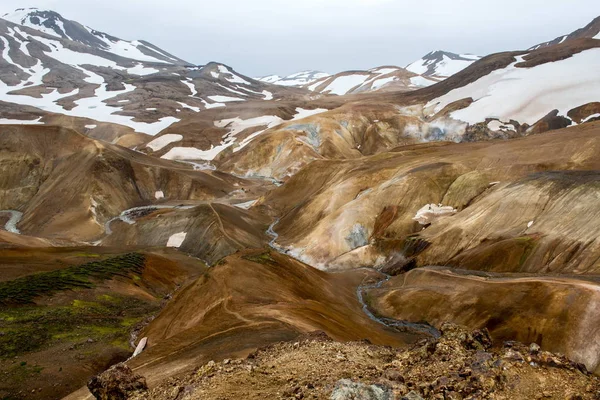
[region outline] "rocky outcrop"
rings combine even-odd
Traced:
[[[494,348],[485,330],[473,331],[451,324],[443,324],[442,337],[421,341],[407,349],[395,349],[362,342],[339,342],[308,337],[268,346],[253,353],[246,359],[227,359],[198,366],[194,371],[163,382],[148,392],[136,395],[134,399],[170,400],[174,398],[197,400],[208,398],[242,398],[257,400],[262,398],[301,399],[369,400],[478,399],[595,399],[600,393],[599,379],[589,374],[583,367],[559,355],[540,350],[536,344],[528,346],[515,342],[497,343]]]
[[[113,366],[109,369],[101,374],[92,378],[87,384],[89,390],[97,400],[128,400],[135,392],[147,390],[146,379],[142,376],[134,374],[132,370],[125,364],[120,363]]]
[[[393,400],[393,395],[389,389],[378,385],[368,385],[358,382],[354,382],[348,379],[341,379],[336,385],[330,397],[330,400]]]

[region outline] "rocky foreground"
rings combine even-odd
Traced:
[[[442,326],[440,338],[420,341],[407,350],[383,346],[375,346],[368,342],[335,342],[323,333],[313,333],[295,341],[278,343],[261,349],[249,355],[246,359],[227,360],[217,363],[211,361],[195,369],[192,373],[171,379],[150,390],[145,390],[145,378],[135,375],[124,365],[115,367],[91,380],[88,386],[98,399],[115,399],[120,398],[169,400],[216,399],[363,399],[367,400],[420,399],[600,399],[600,383],[598,377],[588,373],[583,365],[575,363],[560,355],[542,351],[537,344],[525,345],[515,342],[493,345],[487,330],[469,331],[456,325],[447,323]]]

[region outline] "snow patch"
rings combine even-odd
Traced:
[[[173,147],[165,154],[160,158],[171,160],[205,160],[209,161],[214,159],[221,151],[228,147],[233,143],[225,145],[213,146],[208,150],[201,150],[196,148],[190,147]]]
[[[371,86],[372,89],[374,90],[379,88],[395,80],[397,78],[395,77],[388,77],[384,78],[381,78],[374,80]]]
[[[410,78],[410,81],[412,85],[420,87],[425,87],[430,86],[438,82],[435,81],[430,79],[428,79],[422,76],[415,76]]]
[[[166,245],[168,247],[172,247],[179,248],[183,243],[187,235],[187,232],[181,232],[171,235],[169,238]]]
[[[320,108],[310,110],[298,107],[295,109],[296,113],[293,117],[292,120],[296,120],[308,117],[314,115],[329,111],[328,109]]]
[[[343,95],[349,92],[353,88],[360,85],[365,81],[366,77],[364,74],[357,74],[355,75],[350,75],[340,76],[336,78],[325,87],[321,92],[329,92],[330,94]]]
[[[132,75],[144,76],[153,74],[159,72],[159,70],[154,68],[146,67],[141,64],[138,64],[134,67],[126,69],[128,73]]]
[[[417,222],[422,225],[427,225],[442,217],[451,215],[455,214],[457,210],[450,206],[444,206],[440,204],[427,204],[418,210],[413,220]]]
[[[166,146],[172,143],[183,140],[183,136],[179,134],[166,134],[157,138],[146,144],[146,147],[150,148],[155,152],[160,150]]]
[[[546,63],[530,68],[516,68],[514,63],[505,68],[496,70],[470,84],[454,90],[428,103],[427,107],[434,107],[434,113],[439,111],[448,104],[461,99],[472,97],[475,101],[466,108],[452,112],[451,117],[472,124],[483,121],[487,118],[494,118],[502,120],[514,120],[532,125],[552,110],[559,109],[559,115],[566,115],[569,110],[577,106],[598,100],[597,95],[600,91],[600,82],[596,69],[590,66],[600,65],[600,49],[594,48],[578,53],[567,59]]]
[[[211,100],[212,100],[216,102],[221,102],[225,103],[226,102],[245,101],[245,99],[241,99],[239,98],[226,96],[220,95],[215,95],[211,96],[206,96]]]
[[[272,100],[273,98],[273,94],[270,92],[266,90],[263,90],[262,93],[264,97],[264,100]]]
[[[178,102],[183,108],[192,110],[192,111],[196,112],[200,112],[200,108],[198,107],[190,106],[182,102]]]
[[[216,108],[220,107],[224,107],[227,105],[223,103],[217,103],[219,102],[213,103],[209,103],[207,102],[203,99],[201,99],[206,109]]]
[[[587,122],[595,118],[600,118],[600,113],[595,113],[597,114],[593,114],[587,117],[583,120],[580,122],[583,123]]]
[[[504,123],[500,121],[496,120],[495,120],[488,122],[487,126],[489,129],[494,131],[507,130],[515,131],[515,129],[513,125],[512,124]]]
[[[195,97],[198,93],[197,89],[196,89],[194,84],[186,80],[181,80],[181,84],[182,83],[185,85],[190,89],[191,93],[190,97]]]
[[[43,124],[45,123],[41,122],[41,117],[37,118],[39,119],[33,120],[20,120],[12,119],[0,118],[0,124],[9,124],[28,125],[36,125]]]
[[[242,203],[234,204],[235,207],[247,210],[248,209],[254,205],[258,200],[252,200]]]

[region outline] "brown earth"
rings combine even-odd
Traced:
[[[141,274],[121,273],[106,279],[92,279],[91,287],[75,287],[69,290],[59,290],[50,295],[37,295],[33,303],[21,304],[3,303],[6,299],[0,300],[0,387],[0,397],[8,399],[53,399],[60,398],[82,386],[91,377],[117,362],[127,359],[133,351],[130,341],[136,337],[130,336],[157,314],[167,298],[185,282],[203,273],[206,267],[197,260],[167,249],[143,252],[144,264]],[[0,293],[4,289],[3,284],[8,284],[25,275],[37,275],[59,270],[64,271],[87,262],[104,262],[122,254],[125,249],[89,248],[65,248],[0,250]],[[22,287],[21,291],[38,290],[32,285]]]
[[[439,267],[417,268],[392,279],[379,288],[368,291],[369,303],[379,316],[416,322],[423,320],[439,328],[446,320],[475,329],[487,328],[495,341],[517,340],[526,343],[535,342],[546,350],[564,354],[575,361],[585,364],[590,371],[599,372],[600,360],[597,347],[599,318],[596,311],[600,305],[600,288],[598,276],[592,277],[595,281],[578,279],[570,276],[511,274],[489,274]]]
[[[470,332],[446,323],[441,339],[421,342],[408,350],[373,345],[363,342],[335,342],[321,334],[308,335],[290,342],[278,343],[259,350],[245,359],[227,360],[200,365],[192,372],[169,380],[147,392],[139,392],[131,397],[136,400],[147,399],[163,400],[176,398],[183,400],[210,399],[331,399],[369,398],[388,399],[464,399],[468,398],[507,399],[594,399],[600,393],[598,378],[581,371],[578,366],[562,357],[514,343],[491,349],[484,332]],[[354,390],[342,391],[349,381],[369,385],[375,384],[381,395],[377,397],[362,397]]]
[[[315,330],[322,330],[336,340],[342,341],[367,339],[376,344],[383,345],[403,346],[416,340],[423,335],[390,329],[372,320],[364,313],[356,295],[357,286],[367,279],[371,280],[379,275],[374,271],[358,270],[335,274],[325,273],[273,251],[257,250],[246,250],[228,257],[209,270],[207,274],[180,290],[157,317],[139,334],[148,337],[148,349],[128,363],[135,373],[145,376],[150,387],[155,386],[165,379],[190,370],[209,361],[246,356],[257,348],[280,341],[290,340]],[[82,389],[67,398],[72,399],[89,398],[88,389]]]
[[[593,122],[572,128],[514,140],[456,144],[438,143],[399,147],[393,152],[349,160],[322,160],[313,162],[287,181],[285,185],[270,192],[256,205],[280,219],[274,230],[280,235],[276,242],[310,264],[332,269],[375,265],[379,256],[388,257],[394,249],[388,247],[387,253],[381,254],[373,245],[381,241],[397,241],[395,252],[400,252],[411,243],[409,236],[416,234],[432,245],[419,257],[421,265],[444,264],[475,247],[483,248],[502,239],[516,240],[524,235],[535,234],[542,245],[525,261],[526,271],[571,271],[592,272],[598,268],[594,221],[598,211],[596,178],[592,170],[600,169],[598,154],[600,143],[598,137],[599,123]],[[448,205],[457,209],[458,213],[434,223],[425,229],[412,219],[420,208],[431,203]],[[391,207],[397,207],[383,225],[383,215]],[[521,264],[509,264],[505,270],[518,271]],[[574,201],[579,195],[585,196],[590,201]],[[580,269],[579,256],[587,259]],[[489,256],[505,251],[498,247]],[[482,258],[469,258],[476,265]],[[562,225],[556,225],[556,218],[560,218]]]
[[[200,258],[211,265],[228,255],[246,248],[261,248],[268,242],[268,237],[265,233],[271,221],[267,216],[228,205],[216,203],[205,203],[188,210],[159,209],[141,218],[136,219],[135,224],[128,224],[117,220],[111,224],[112,234],[106,237],[102,242],[102,246],[165,246],[170,236],[177,233],[186,232],[186,237],[178,250]]]
[[[50,126],[3,126],[0,130],[0,167],[3,173],[0,179],[0,209],[16,209],[24,213],[18,228],[25,234],[54,239],[77,241],[87,241],[97,239],[104,234],[104,223],[124,210],[137,206],[149,205],[157,202],[193,200],[202,201],[228,197],[232,193],[243,188],[247,196],[264,192],[269,186],[263,183],[253,182],[216,171],[195,171],[188,165],[154,158],[114,145],[90,139],[69,129]],[[156,199],[156,191],[163,191],[164,199]]]

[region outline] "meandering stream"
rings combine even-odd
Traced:
[[[416,323],[377,316],[370,309],[364,298],[365,291],[379,288],[393,276],[381,273],[385,277],[374,283],[358,285],[356,292],[357,298],[361,305],[364,313],[372,320],[387,327],[398,331],[418,333],[430,335],[436,338],[440,336],[440,332],[431,325],[424,323]],[[278,218],[270,225],[266,232],[273,239],[269,242],[269,246],[283,254],[289,255],[285,249],[276,243],[279,235],[273,228],[279,223],[280,219]]]
[[[440,332],[434,327],[426,323],[416,323],[377,316],[370,310],[368,305],[364,299],[365,292],[370,289],[378,289],[393,277],[384,273],[384,278],[374,283],[368,284],[362,284],[357,287],[357,297],[362,306],[363,312],[372,320],[386,326],[402,332],[414,332],[431,335],[436,338],[440,337]]]

